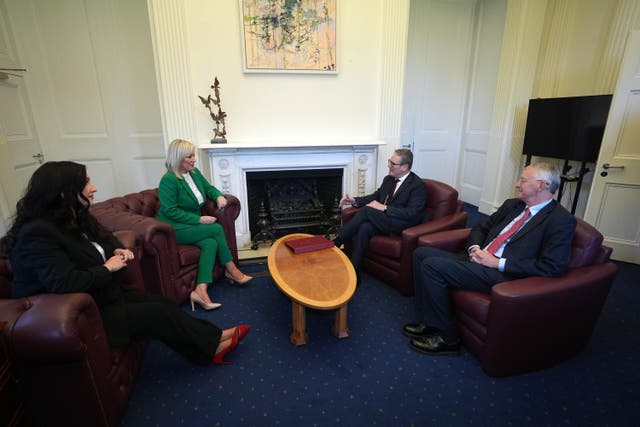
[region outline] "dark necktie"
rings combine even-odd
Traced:
[[[399,179],[397,178],[395,178],[390,188],[389,192],[386,197],[385,200],[384,204],[386,205],[393,197],[395,190],[399,181]]]
[[[524,212],[521,218],[511,225],[512,226],[505,230],[495,238],[487,248],[486,250],[492,254],[495,254],[497,250],[501,247],[503,243],[519,230],[525,222],[528,217],[530,213],[528,206]]]

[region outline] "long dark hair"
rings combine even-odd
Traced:
[[[22,226],[32,220],[39,219],[45,219],[55,224],[67,232],[80,234],[85,233],[91,240],[97,240],[104,237],[107,232],[88,211],[89,201],[82,193],[87,183],[86,167],[81,164],[69,161],[51,161],[43,164],[36,170],[29,181],[26,192],[16,205],[16,213],[14,221],[6,236],[0,240],[0,257],[7,257],[15,243],[16,237]]]

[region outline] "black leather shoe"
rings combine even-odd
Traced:
[[[334,242],[335,247],[340,248],[344,245],[343,244],[342,240],[338,237],[337,237],[332,240],[333,244]]]
[[[416,338],[436,335],[439,333],[438,329],[422,324],[416,323],[408,324],[404,325],[403,330],[403,334],[409,337]]]
[[[434,335],[432,336],[415,338],[411,340],[409,344],[411,348],[419,352],[430,355],[459,355],[461,352],[461,347],[460,340],[448,344],[440,335]]]

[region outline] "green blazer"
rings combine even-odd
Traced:
[[[159,197],[161,205],[157,215],[158,219],[173,226],[174,229],[182,229],[198,224],[201,216],[201,207],[186,181],[182,178],[178,178],[173,172],[168,171],[162,178],[159,184]],[[209,199],[216,202],[217,198],[223,194],[220,190],[210,184],[198,169],[194,168],[190,173],[197,187],[205,199]]]

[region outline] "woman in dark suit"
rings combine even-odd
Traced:
[[[74,162],[46,162],[35,171],[29,182],[26,194],[18,203],[16,218],[8,233],[0,242],[0,256],[9,257],[13,272],[13,297],[22,297],[40,293],[62,293],[85,292],[91,295],[99,308],[109,342],[113,346],[122,346],[132,341],[158,339],[190,360],[203,364],[209,363],[224,364],[223,356],[232,350],[250,329],[246,324],[223,330],[204,320],[191,317],[165,297],[138,291],[129,287],[121,281],[120,272],[134,256],[130,250],[123,248],[121,243],[98,223],[88,210],[96,189],[86,172],[85,166]]]

